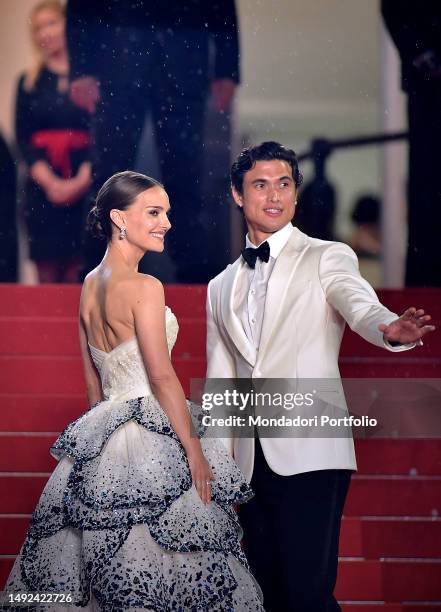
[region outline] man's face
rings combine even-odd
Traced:
[[[243,193],[239,194],[233,187],[233,196],[237,204],[242,207],[247,224],[250,239],[255,245],[267,239],[273,233],[278,231],[290,222],[295,212],[296,189],[290,164],[283,160],[271,160],[269,161],[257,161],[252,169],[245,173],[243,180]]]

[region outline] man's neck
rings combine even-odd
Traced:
[[[258,246],[270,237],[274,233],[266,233],[258,231],[253,231],[252,229],[248,228],[248,238],[249,240],[253,245]]]
[[[290,222],[284,226],[270,233],[257,230],[248,226],[247,238],[250,243],[257,247],[265,241],[269,239],[277,234],[286,227],[292,223]]]

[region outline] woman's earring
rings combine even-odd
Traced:
[[[124,226],[122,226],[119,231],[119,239],[122,240],[126,237],[126,230]]]

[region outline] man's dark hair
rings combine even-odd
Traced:
[[[232,166],[230,176],[232,185],[240,195],[243,193],[243,178],[246,172],[252,169],[257,161],[261,161],[282,160],[288,162],[292,169],[292,174],[294,182],[297,188],[302,184],[303,176],[298,167],[298,161],[295,152],[274,141],[269,141],[243,149]]]

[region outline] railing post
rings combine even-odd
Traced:
[[[299,206],[297,215],[295,221],[300,229],[313,237],[328,240],[334,240],[335,191],[326,174],[326,164],[328,157],[332,150],[330,141],[323,139],[314,139],[311,144],[311,153],[308,155],[311,159],[314,165],[314,174],[310,182],[302,187],[299,197]]]
[[[383,200],[382,213],[382,237],[383,287],[402,287],[404,282],[404,270],[406,246],[406,191],[407,171],[405,165],[405,157],[406,146],[401,142],[386,144],[379,148]],[[402,97],[400,93],[400,66],[396,51],[382,23],[380,23],[380,68],[379,127],[382,132],[391,132],[403,130],[404,125]]]

